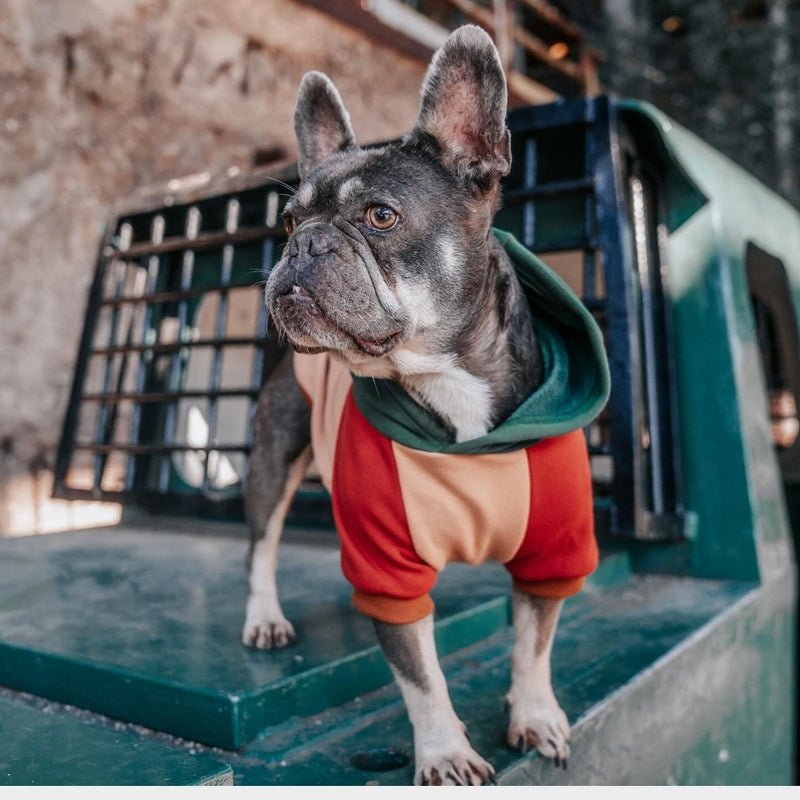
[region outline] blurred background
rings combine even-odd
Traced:
[[[513,107],[608,92],[650,101],[800,207],[800,69],[800,0],[446,0],[88,0],[0,0],[0,274],[3,288],[0,309],[0,535],[17,535],[118,522],[118,505],[51,500],[52,473],[103,225],[120,201],[212,185],[215,181],[291,162],[297,156],[291,117],[301,75],[311,68],[327,72],[340,89],[362,144],[402,135],[415,117],[420,82],[431,54],[455,26],[475,21],[494,34],[507,68]]]

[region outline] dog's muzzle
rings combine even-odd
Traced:
[[[357,350],[374,357],[385,355],[404,338],[404,326],[384,312],[375,292],[373,280],[361,255],[343,233],[331,224],[307,222],[295,231],[287,245],[284,257],[275,267],[267,285],[267,304],[274,321],[294,345],[307,349],[311,346],[344,351]]]

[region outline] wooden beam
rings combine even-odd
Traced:
[[[595,55],[593,50],[584,44],[581,48],[579,64],[581,73],[581,86],[583,96],[588,97],[596,96],[602,93],[602,89],[597,72],[597,67]]]
[[[560,96],[556,92],[512,69],[507,75],[509,94],[509,106],[513,108],[524,105],[537,105],[555,102]]]
[[[512,36],[513,24],[508,13],[507,0],[493,0],[493,6],[494,26],[495,34],[494,38],[503,68],[506,73],[511,69],[513,58],[513,49]]]
[[[543,20],[562,33],[569,39],[582,44],[596,62],[603,60],[602,54],[585,43],[585,35],[581,27],[567,18],[548,0],[516,0],[533,10]]]
[[[448,4],[453,6],[488,30],[494,31],[494,16],[493,12],[481,6],[472,0],[447,0]]]
[[[542,40],[518,26],[511,26],[511,37],[537,59],[556,71],[560,72],[573,80],[580,82],[581,78],[580,68],[575,62],[564,59],[554,59],[549,54],[548,47]],[[495,32],[495,17],[493,13],[472,0],[446,0],[449,4],[455,7],[490,31]]]
[[[371,39],[391,47],[403,54],[424,64],[430,60],[433,50],[381,21],[368,11],[369,3],[361,0],[297,0],[303,4],[321,11],[350,26],[366,33]],[[560,96],[547,87],[512,69],[507,69],[510,107],[554,102]],[[540,61],[573,80],[582,83],[583,76],[579,66],[571,61],[554,59],[549,56],[547,45],[535,36],[510,24],[510,37]],[[473,0],[446,0],[449,4],[491,33],[496,34],[495,11],[482,6]]]
[[[585,37],[580,27],[570,20],[563,16],[561,12],[547,0],[517,0],[527,6],[537,13],[540,18],[559,31],[568,37],[577,41],[582,41]]]
[[[527,31],[519,27],[515,27],[512,31],[512,38],[536,58],[554,70],[559,72],[576,81],[581,81],[580,67],[573,61],[566,59],[555,59],[550,56],[548,45],[540,39]]]
[[[424,64],[429,61],[434,51],[428,46],[382,22],[362,6],[361,0],[296,0],[305,5],[314,8],[366,34],[373,40],[394,49],[400,53]]]

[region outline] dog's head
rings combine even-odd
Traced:
[[[282,258],[274,267],[266,286],[266,301],[273,321],[295,349],[306,352],[333,351],[357,374],[385,377],[403,373],[407,358],[433,358],[454,349],[486,291],[489,226],[499,203],[499,179],[510,170],[510,136],[505,124],[507,91],[499,55],[488,35],[479,28],[467,25],[453,33],[432,61],[423,84],[420,110],[415,124],[401,142],[374,149],[359,149],[338,92],[326,76],[315,71],[303,77],[294,118],[300,152],[300,186],[285,208],[284,219],[289,238]]]

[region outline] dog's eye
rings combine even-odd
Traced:
[[[296,223],[295,219],[293,215],[288,213],[283,216],[284,228],[287,236],[290,236],[294,231],[296,227]]]
[[[399,219],[399,215],[394,210],[387,206],[381,205],[371,206],[367,211],[366,218],[367,225],[376,230],[383,231],[389,230],[395,226]]]

